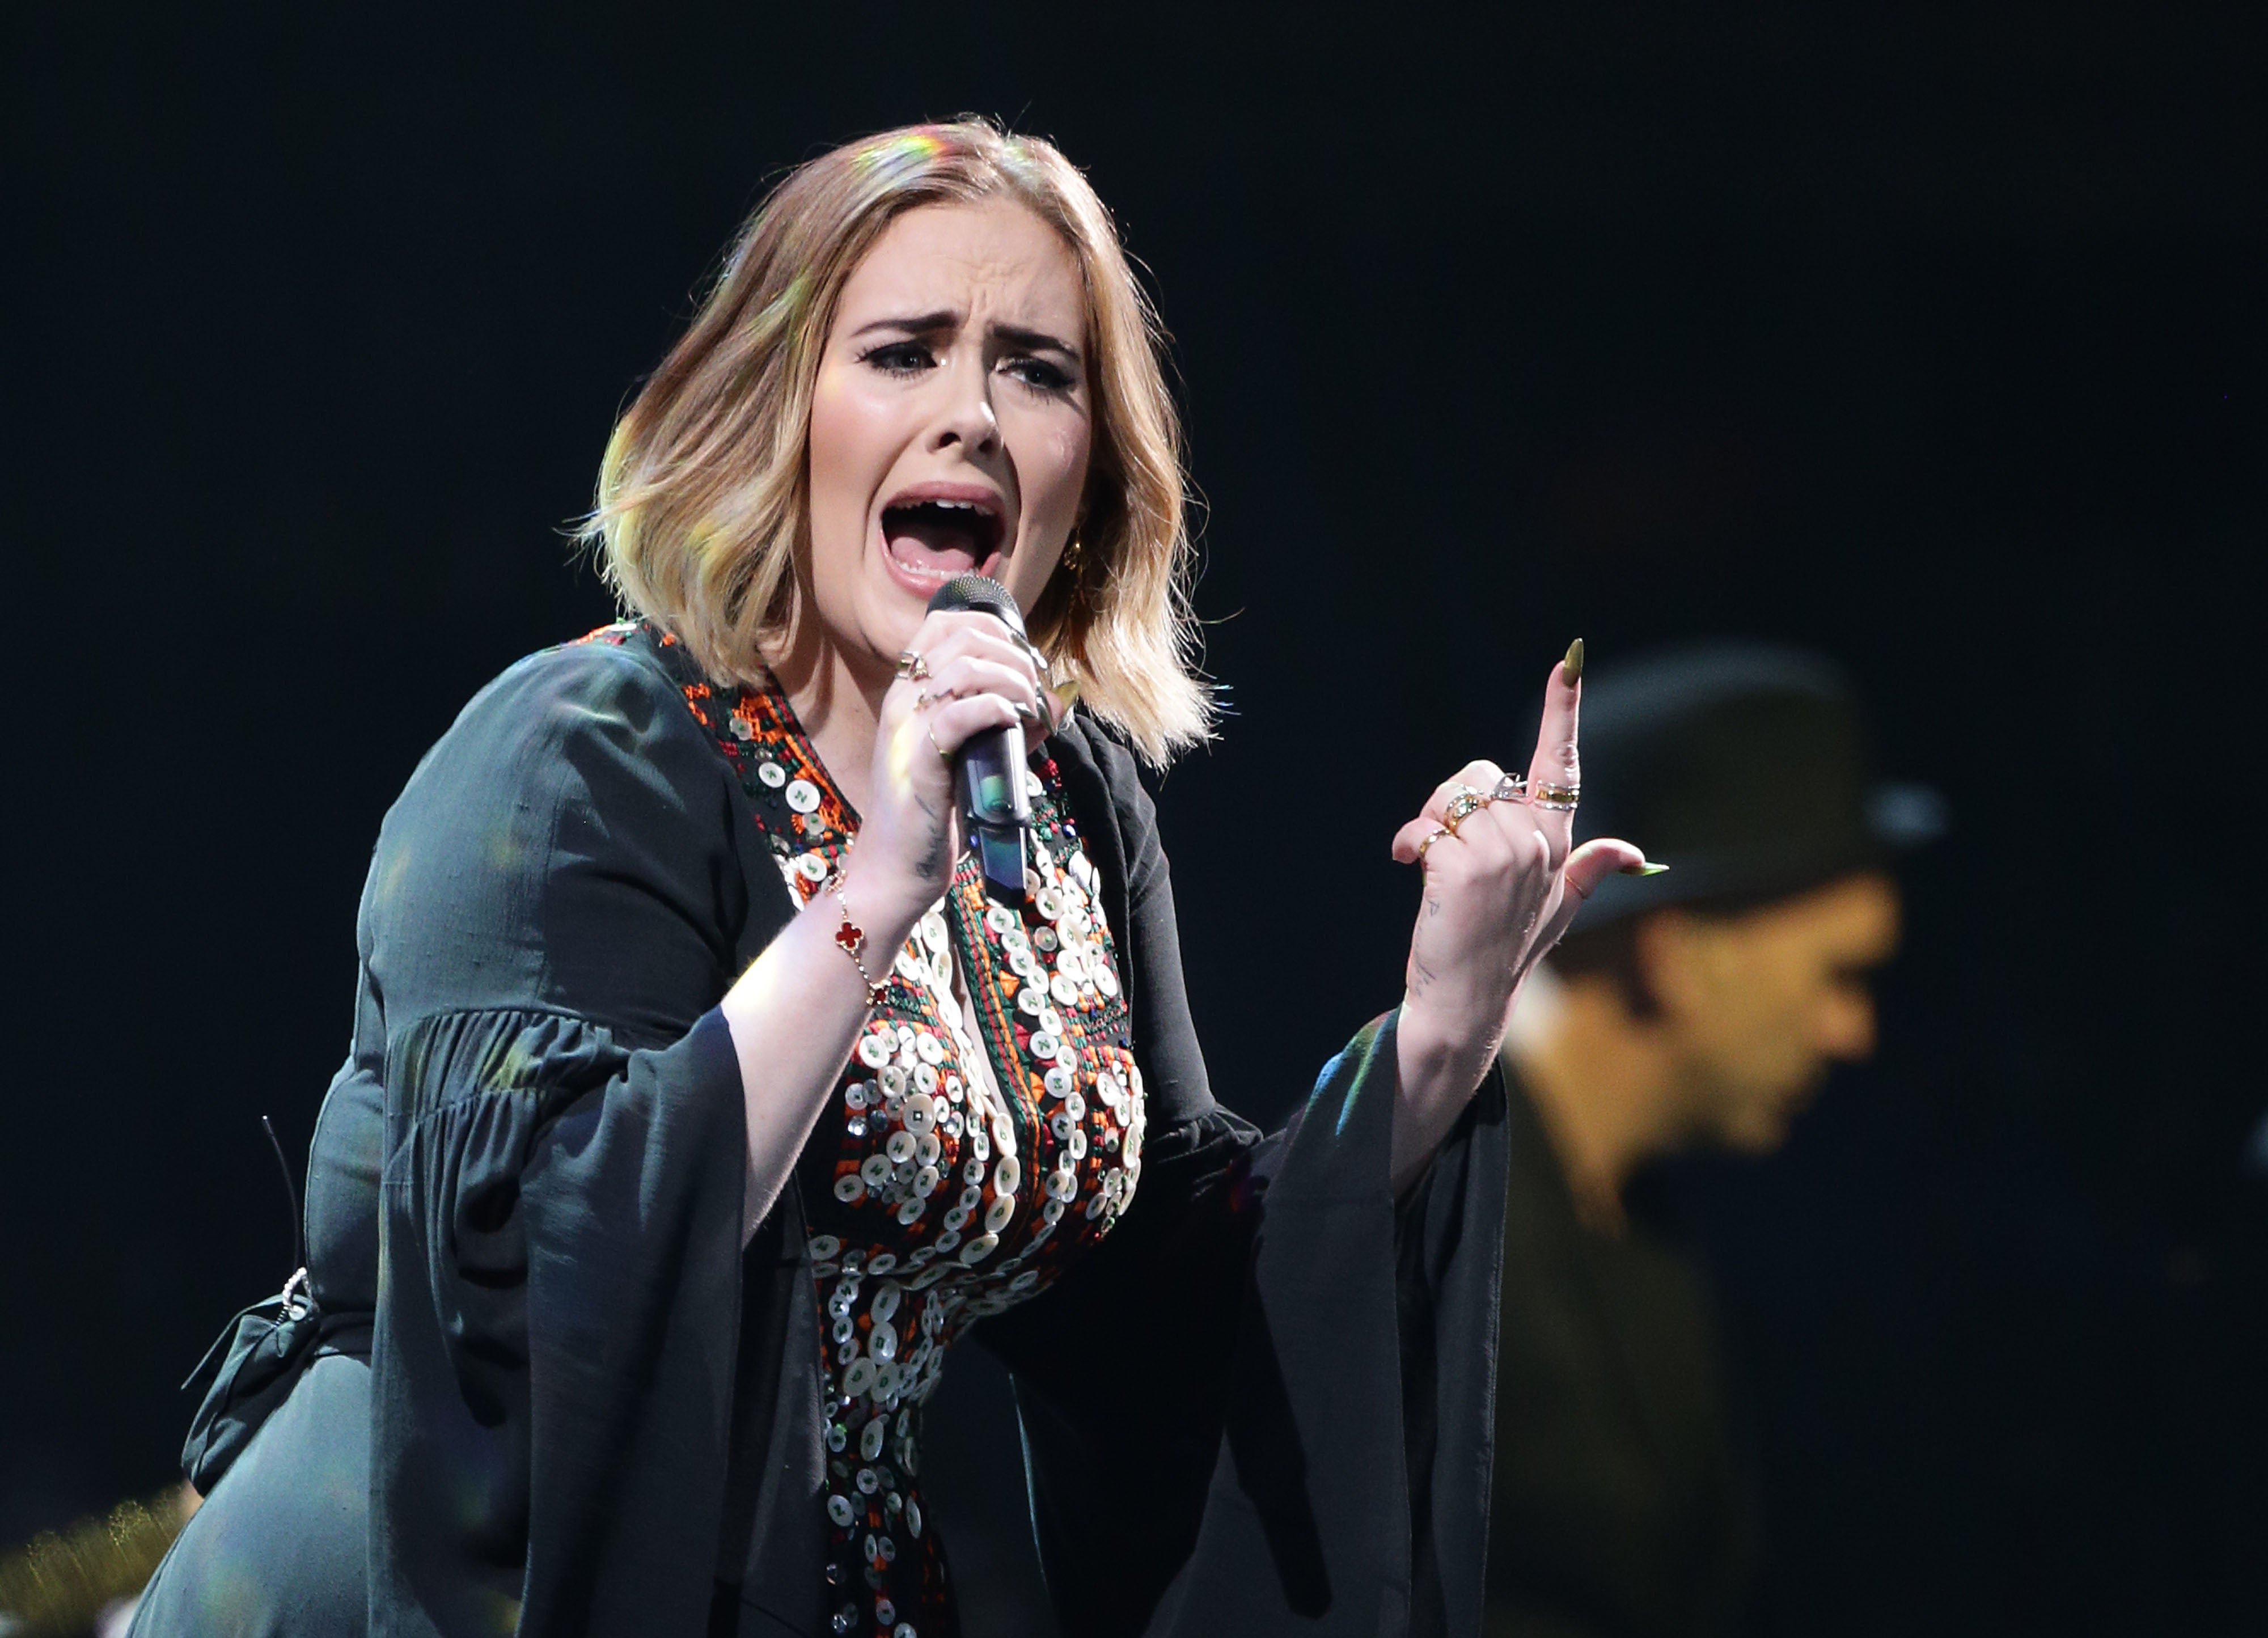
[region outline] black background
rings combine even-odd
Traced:
[[[1386,843],[1436,779],[1476,753],[1509,760],[1547,664],[1579,632],[1600,667],[1660,640],[1715,633],[1794,640],[1833,653],[1860,681],[1888,768],[1948,793],[1955,830],[1910,868],[1908,951],[1886,982],[1883,1053],[1837,1081],[1777,1159],[1690,1168],[1757,1431],[1778,1627],[1798,1632],[2258,1631],[2268,1449],[2268,1178],[2243,1159],[2268,1095],[2242,1047],[2257,1031],[2252,566],[2264,541],[2262,68],[2241,8],[2146,17],[2090,5],[1665,8],[1595,4],[1543,11],[1177,18],[1144,8],[650,8],[162,17],[96,5],[11,7],[4,29],[13,662],[8,1113],[0,1144],[0,1542],[166,1483],[189,1407],[173,1388],[229,1312],[289,1270],[286,1211],[256,1118],[272,1113],[297,1165],[349,1025],[352,910],[379,813],[464,698],[512,657],[608,619],[608,599],[565,545],[615,412],[681,327],[721,244],[781,167],[865,129],[976,109],[1058,139],[1116,210],[1171,324],[1207,521],[1198,606],[1236,715],[1164,785],[1193,996],[1219,1092],[1256,1118],[1280,1116],[1347,1033],[1394,1001],[1413,886]]]

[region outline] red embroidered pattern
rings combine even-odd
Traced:
[[[1042,1289],[1108,1231],[1136,1193],[1145,1124],[1142,1083],[1097,873],[1080,846],[1053,760],[1035,753],[1031,771],[1033,896],[1020,908],[988,903],[971,858],[891,962],[887,995],[865,1025],[843,1082],[799,1160],[815,1299],[821,1306],[833,1632],[918,1638],[923,1623],[940,1631],[950,1604],[942,1546],[924,1519],[917,1482],[920,1407],[938,1383],[948,1343],[969,1320],[998,1312]],[[660,656],[678,672],[687,703],[734,770],[785,878],[803,902],[819,892],[856,834],[856,822],[777,689],[712,687],[665,635]],[[585,641],[630,642],[638,627],[608,628]],[[981,1054],[998,1096],[968,1069]],[[954,990],[958,974],[970,1000],[973,1031]]]

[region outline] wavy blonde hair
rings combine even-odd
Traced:
[[[1162,371],[1163,332],[1105,208],[1082,174],[1051,144],[974,120],[892,130],[829,151],[794,170],[750,217],[690,325],[616,424],[601,466],[596,506],[580,535],[600,546],[607,578],[626,605],[677,635],[709,675],[753,683],[763,677],[762,642],[784,633],[797,594],[792,551],[807,529],[807,445],[816,377],[842,288],[866,253],[895,218],[923,205],[1012,198],[1055,228],[1076,253],[1087,299],[1095,438],[1073,545],[1027,618],[1030,636],[1096,716],[1118,729],[1153,766],[1211,736],[1213,699],[1194,672],[1199,642],[1187,593],[1194,552],[1188,534],[1181,427]]]

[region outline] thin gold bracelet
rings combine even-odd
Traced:
[[[829,875],[826,885],[836,897],[842,914],[842,923],[833,935],[834,941],[851,960],[867,990],[867,1006],[870,1010],[879,1007],[887,994],[888,980],[877,981],[867,972],[862,955],[867,941],[865,931],[851,918],[844,895],[842,872],[838,870]]]

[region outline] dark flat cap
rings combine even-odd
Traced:
[[[1705,900],[1761,901],[1793,895],[1852,872],[1881,866],[1895,853],[1942,832],[1945,805],[1933,790],[1876,779],[1858,711],[1845,677],[1830,661],[1797,650],[1712,642],[1586,672],[1580,723],[1582,799],[1576,816],[1576,839],[1619,835],[1672,869],[1656,878],[1607,878],[1577,922],[1586,929],[1649,909]]]

